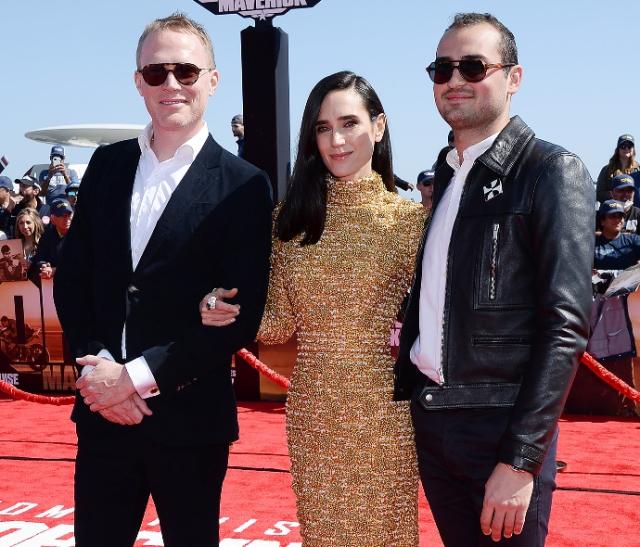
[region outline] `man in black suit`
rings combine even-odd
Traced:
[[[255,337],[263,310],[268,279],[272,203],[267,175],[221,148],[209,134],[203,118],[209,96],[214,94],[219,78],[209,37],[201,26],[179,13],[150,23],[139,40],[135,83],[152,119],[140,138],[97,149],[84,176],[72,227],[68,233],[55,279],[54,298],[65,334],[82,370],[73,415],[79,440],[75,477],[75,530],[77,547],[129,546],[134,544],[150,494],[155,502],[165,546],[218,546],[219,499],[231,442],[237,439],[238,429],[230,366],[232,354]],[[201,325],[198,305],[201,295],[218,286],[238,287],[236,303],[242,306],[242,316],[225,328],[209,329]]]

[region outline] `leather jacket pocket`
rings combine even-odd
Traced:
[[[473,346],[500,346],[511,345],[509,346],[520,345],[527,346],[531,345],[532,341],[531,337],[526,335],[507,335],[503,336],[497,335],[475,335],[471,337]]]
[[[527,308],[533,307],[532,295],[529,282],[533,273],[531,269],[526,267],[520,244],[517,240],[517,236],[511,217],[507,216],[492,219],[482,225],[482,239],[476,255],[474,281],[473,304],[475,310],[505,310]]]

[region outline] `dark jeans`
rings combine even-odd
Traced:
[[[480,527],[480,516],[483,504],[485,484],[496,465],[499,442],[507,426],[511,408],[433,410],[427,411],[414,399],[410,407],[415,430],[419,469],[422,484],[441,537],[446,547],[466,547],[495,545],[490,536],[483,536]],[[522,533],[499,541],[511,547],[532,547],[543,546],[547,535],[553,492],[555,488],[557,433],[544,462],[540,476],[535,477],[532,497]]]
[[[133,428],[123,430],[123,434],[106,438],[79,438],[75,474],[75,531],[76,547],[131,547],[136,540],[150,495],[153,497],[159,519],[165,547],[218,547],[219,537],[219,511],[221,488],[227,468],[229,445],[215,445],[191,447],[179,447],[160,445],[142,437]]]

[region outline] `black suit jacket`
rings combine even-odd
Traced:
[[[225,443],[236,440],[238,432],[235,402],[229,367],[233,353],[255,338],[265,303],[269,268],[272,200],[269,181],[264,172],[224,150],[210,136],[171,197],[135,270],[131,267],[130,218],[132,188],[140,154],[137,140],[125,141],[96,150],[84,176],[73,222],[66,239],[54,281],[54,298],[64,332],[74,355],[97,354],[103,347],[122,363],[121,336],[126,321],[127,361],[144,355],[162,394],[146,400],[154,414],[133,428],[159,441],[174,444]],[[198,305],[204,294],[216,287],[237,287],[241,313],[234,324],[221,328],[202,327]],[[100,435],[116,434],[123,428],[92,413],[79,397],[72,414],[79,434]]]

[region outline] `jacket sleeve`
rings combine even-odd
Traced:
[[[593,224],[594,220],[594,188],[587,170],[578,157],[565,152],[552,155],[543,166],[536,182],[530,222],[532,252],[536,271],[535,300],[536,334],[533,344],[530,364],[524,372],[520,390],[507,429],[500,446],[499,460],[537,474],[552,440],[581,355],[585,350],[588,334],[588,319],[592,300],[591,275],[594,252]]]
[[[61,250],[55,275],[53,292],[56,309],[66,339],[74,356],[82,356],[89,353],[96,354],[106,346],[100,341],[92,339],[92,327],[95,315],[91,305],[93,301],[91,296],[93,277],[93,258],[94,254],[88,216],[91,210],[91,196],[94,186],[100,183],[100,174],[103,170],[102,166],[104,151],[99,147],[94,153],[83,177],[82,188],[76,204],[72,223]]]
[[[269,272],[269,259],[271,248],[271,213],[273,208],[268,179],[261,171],[233,194],[225,205],[227,211],[224,242],[221,248],[214,250],[219,258],[218,277],[218,287],[238,287],[238,295],[234,302],[240,304],[242,310],[235,322],[228,326],[215,328],[203,326],[198,319],[197,325],[189,325],[181,330],[178,336],[166,344],[145,348],[142,353],[161,391],[166,393],[174,391],[179,385],[204,375],[220,373],[211,363],[228,363],[235,352],[254,340],[259,326],[266,298]]]
[[[284,244],[274,233],[270,277],[267,302],[258,335],[258,339],[265,344],[279,344],[288,341],[295,332],[295,317],[285,281],[286,261]]]

